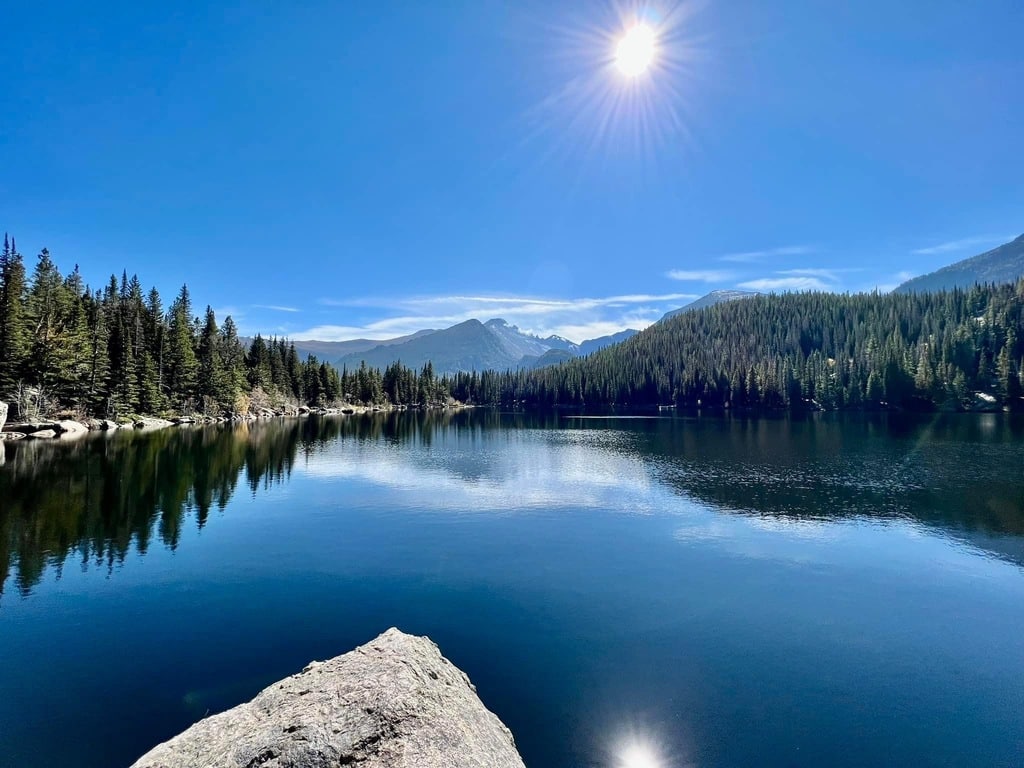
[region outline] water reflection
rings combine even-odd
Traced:
[[[661,761],[651,748],[643,744],[636,743],[626,745],[620,752],[618,764],[619,768],[664,768],[662,761]]]
[[[783,530],[788,538],[822,543],[843,539],[845,550],[856,552],[857,528],[835,524],[842,520],[911,521],[900,533],[912,537],[918,524],[958,538],[1017,563],[1024,563],[1024,433],[1021,421],[998,415],[938,417],[924,420],[891,416],[855,418],[811,416],[803,419],[681,418],[637,420],[594,420],[476,411],[390,414],[364,418],[314,418],[148,433],[118,432],[69,443],[0,442],[4,464],[0,476],[0,594],[8,577],[25,596],[51,567],[58,575],[69,558],[111,570],[134,549],[144,554],[155,541],[173,549],[179,545],[185,525],[205,526],[213,509],[224,509],[240,484],[253,495],[289,479],[293,473],[373,484],[401,491],[385,501],[412,509],[492,513],[507,510],[608,509],[634,513],[686,512],[691,515],[677,533],[680,539],[724,540],[743,547],[742,532]],[[741,528],[718,514],[740,514],[750,522]],[[793,556],[814,557],[814,547],[799,546]],[[786,550],[773,541],[772,556]]]

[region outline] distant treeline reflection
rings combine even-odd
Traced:
[[[1024,563],[1024,421],[1004,415],[901,417],[894,414],[847,418],[821,414],[779,419],[705,416],[619,421],[577,419],[566,413],[502,413],[487,409],[376,414],[364,417],[315,417],[140,433],[129,430],[68,442],[24,441],[0,446],[0,593],[10,578],[20,593],[27,596],[50,567],[59,575],[68,560],[112,569],[134,550],[145,554],[155,539],[165,547],[176,548],[187,525],[205,526],[213,509],[224,510],[240,483],[253,494],[287,480],[296,464],[339,439],[423,446],[444,442],[449,435],[524,428],[585,430],[622,427],[630,437],[611,450],[636,456],[664,486],[726,512],[787,518],[906,517],[975,540],[974,534],[1013,538],[995,546],[1003,555]]]
[[[70,442],[22,441],[0,444],[0,563],[0,596],[11,577],[21,594],[28,594],[50,566],[60,571],[71,556],[85,565],[113,568],[133,550],[146,553],[155,537],[162,544],[175,549],[190,518],[202,529],[214,509],[224,509],[241,482],[252,494],[288,479],[297,459],[341,437],[359,440],[430,443],[439,426],[472,421],[479,428],[496,428],[503,423],[498,413],[430,411],[423,413],[391,413],[364,417],[283,419],[199,428],[176,428],[147,433],[125,430]]]

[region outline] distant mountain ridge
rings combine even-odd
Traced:
[[[443,329],[424,329],[411,334],[384,340],[357,339],[335,342],[301,340],[293,342],[301,358],[311,354],[340,368],[355,369],[364,361],[369,367],[382,369],[396,362],[418,370],[429,361],[437,374],[488,370],[537,369],[587,355],[635,336],[639,332],[633,329],[577,343],[555,335],[544,338],[523,332],[502,318],[494,318],[483,322],[474,319]],[[1024,234],[1012,241],[973,257],[956,262],[931,273],[910,279],[896,288],[894,293],[914,293],[970,287],[976,283],[999,283],[1012,282],[1024,276]],[[718,289],[665,314],[657,323],[662,323],[681,314],[721,304],[759,296],[760,292],[738,289]]]
[[[1024,276],[1024,234],[1009,242],[976,256],[956,262],[930,273],[910,279],[897,287],[893,292],[900,293],[915,293],[945,290],[956,288],[968,288],[977,283],[1002,283],[1013,282]]]
[[[556,364],[592,353],[635,336],[639,332],[633,329],[578,343],[554,335],[544,338],[523,332],[502,318],[494,318],[483,322],[474,319],[443,329],[426,329],[407,335],[385,340],[358,339],[336,342],[302,340],[293,342],[301,358],[311,354],[340,368],[355,369],[364,361],[369,367],[382,369],[396,362],[415,369],[422,368],[429,360],[437,374],[451,374],[462,371],[534,369]],[[969,287],[977,283],[1007,283],[1024,277],[1024,234],[1012,241],[973,257],[956,262],[931,273],[910,279],[896,288],[894,293],[916,293]],[[679,315],[720,304],[760,296],[760,292],[736,289],[720,289],[711,292],[677,309],[669,311],[659,320],[659,324]]]
[[[608,336],[587,340],[579,344],[555,335],[544,338],[523,332],[503,319],[495,318],[483,323],[478,320],[468,320],[446,329],[419,332],[405,337],[377,342],[373,346],[363,347],[361,339],[359,347],[346,349],[339,357],[327,360],[339,368],[355,369],[365,362],[368,367],[382,369],[396,362],[417,370],[429,361],[437,374],[451,374],[462,371],[502,370],[541,367],[595,351],[633,336],[638,331],[629,329]],[[324,345],[332,342],[296,342],[297,351],[304,344]],[[351,342],[334,342],[345,345]]]
[[[309,355],[315,355],[319,360],[330,362],[342,356],[367,350],[380,346],[399,344],[426,335],[434,333],[436,329],[425,329],[404,336],[383,340],[359,339],[340,341],[294,340],[293,342],[300,359],[304,359]]]

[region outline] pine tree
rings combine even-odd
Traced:
[[[71,307],[71,301],[60,273],[46,248],[40,252],[29,288],[27,303],[27,313],[30,347],[26,369],[27,379],[42,388],[44,397],[50,397],[51,389],[59,387],[60,383],[68,378],[69,353],[70,341],[67,333]]]
[[[69,307],[65,325],[65,345],[66,363],[63,377],[58,383],[55,391],[58,398],[80,411],[88,409],[90,394],[89,383],[91,366],[89,317],[88,304],[90,298],[88,290],[84,285],[77,265],[65,281],[64,285]]]
[[[5,233],[3,250],[0,256],[0,397],[11,396],[17,383],[22,376],[29,346],[28,328],[24,311],[26,296],[26,282],[24,265],[13,241],[9,242]]]
[[[166,350],[167,387],[173,405],[183,410],[187,410],[193,407],[197,389],[199,364],[196,355],[190,295],[187,286],[183,286],[171,309]]]
[[[87,348],[88,360],[88,371],[85,384],[86,391],[85,400],[86,407],[93,413],[108,414],[109,358],[108,350],[109,336],[106,321],[106,316],[101,293],[97,291],[86,303],[87,310],[88,336]]]
[[[167,329],[161,298],[156,288],[152,288],[146,298],[142,315],[142,343],[143,347],[139,373],[140,406],[148,413],[159,413],[165,410],[169,404],[164,380],[165,348]]]
[[[272,388],[272,376],[270,362],[270,351],[265,341],[259,333],[253,340],[249,350],[247,362],[248,370],[248,379],[252,389],[261,388],[267,392]]]
[[[212,401],[217,404],[217,408],[229,405],[224,372],[223,360],[219,347],[220,337],[213,308],[206,306],[205,320],[198,344],[198,392],[204,403],[204,411],[207,402]]]
[[[232,317],[228,315],[225,319],[219,344],[225,381],[224,396],[226,404],[232,408],[240,394],[248,390],[248,384],[246,376],[245,354],[237,332],[237,327]]]

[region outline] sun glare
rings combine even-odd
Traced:
[[[656,43],[654,32],[650,27],[642,23],[638,23],[627,31],[617,45],[615,53],[615,63],[621,73],[629,77],[637,77],[647,70],[655,57]]]
[[[618,768],[661,768],[660,762],[650,748],[640,744],[632,744],[621,751],[619,758],[619,764]]]

